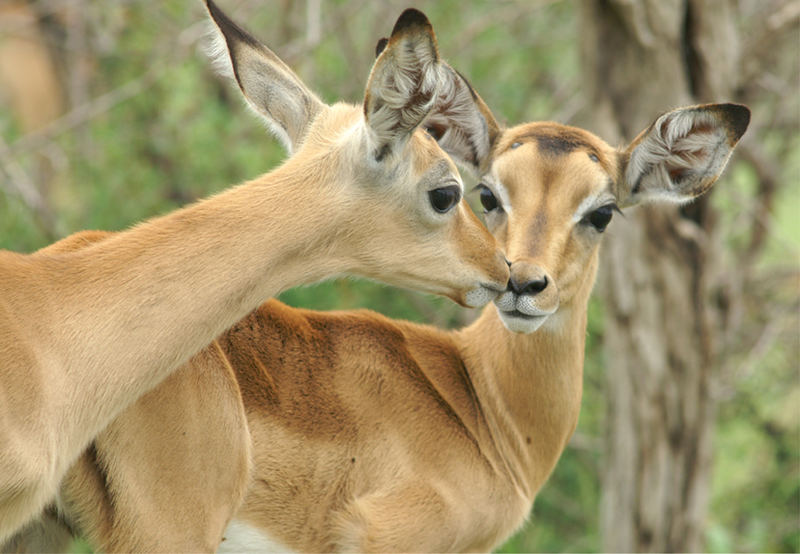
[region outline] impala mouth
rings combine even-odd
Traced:
[[[511,291],[506,291],[495,299],[494,303],[503,324],[508,330],[517,333],[531,333],[539,329],[552,314],[557,310],[557,306],[549,310],[543,310],[535,306],[530,305],[530,296],[522,295],[518,295]],[[536,313],[528,313],[529,310]],[[524,312],[519,308],[526,309]]]
[[[498,298],[504,291],[504,289],[499,289],[492,285],[484,283],[481,283],[479,286],[467,292],[464,297],[464,303],[467,307],[476,308],[481,307]]]
[[[511,311],[499,312],[505,317],[510,317],[517,318],[525,320],[534,321],[540,318],[545,318],[550,314],[536,315],[532,315],[526,314],[516,309]]]
[[[532,315],[526,314],[518,310],[507,311],[503,311],[498,308],[498,314],[503,325],[511,332],[523,334],[529,334],[538,330],[546,321],[551,314]]]

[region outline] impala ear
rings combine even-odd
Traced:
[[[622,163],[622,184],[620,206],[652,201],[664,201],[676,203],[685,203],[701,195],[711,187],[723,171],[734,148],[749,124],[750,111],[747,107],[737,104],[709,104],[678,109],[662,115],[635,139],[621,155]]]
[[[378,41],[378,55],[367,82],[364,104],[364,112],[367,125],[371,132],[372,154],[377,161],[383,160],[387,155],[401,151],[411,134],[422,122],[432,108],[441,77],[441,71],[435,36],[430,23],[423,13],[414,9],[406,9],[397,21],[390,37],[385,43]]]
[[[491,111],[481,98],[474,90],[465,77],[448,65],[443,63],[443,83],[439,90],[433,109],[422,125],[438,142],[442,149],[462,165],[476,174],[485,169],[492,147],[501,132],[501,128]]]
[[[384,37],[379,39],[376,45],[375,51],[375,55],[377,59],[380,55],[383,51],[388,43],[389,39]]]
[[[290,154],[302,145],[312,121],[326,106],[304,84],[296,74],[268,48],[241,28],[219,9],[212,0],[206,0],[207,9],[219,33],[211,54],[215,64],[232,74],[249,105],[266,121],[270,130],[281,142]]]

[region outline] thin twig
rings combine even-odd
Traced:
[[[35,216],[42,230],[48,238],[52,239],[58,236],[58,229],[49,206],[26,171],[15,159],[2,135],[0,135],[0,168],[8,178],[0,181],[0,187],[8,194],[19,197]]]
[[[76,107],[63,116],[55,120],[40,130],[28,134],[19,139],[8,147],[8,152],[14,156],[24,152],[36,151],[44,147],[54,140],[54,138],[83,124],[95,117],[110,110],[120,103],[141,93],[154,83],[165,72],[166,66],[154,66],[139,77],[128,82],[121,86]]]

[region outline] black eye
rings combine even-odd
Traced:
[[[480,201],[484,209],[487,213],[492,211],[498,208],[499,204],[496,198],[490,189],[484,185],[480,185]]]
[[[451,209],[460,201],[461,195],[461,188],[455,185],[432,189],[428,193],[430,202],[435,211],[441,213],[445,213]]]
[[[603,232],[611,220],[614,212],[617,208],[614,204],[601,207],[588,214],[583,218],[583,222],[590,224],[599,232]]]

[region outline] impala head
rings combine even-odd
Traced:
[[[626,148],[614,149],[601,139],[585,130],[554,123],[530,123],[503,130],[493,145],[491,164],[482,177],[479,187],[487,225],[506,251],[512,263],[508,290],[494,301],[504,324],[511,331],[527,333],[536,330],[561,309],[586,303],[595,279],[600,239],[616,211],[644,202],[686,203],[707,191],[722,172],[735,145],[746,129],[749,121],[749,109],[733,104],[714,104],[677,109],[660,116]]]
[[[325,182],[318,194],[329,200],[329,220],[341,222],[344,250],[336,252],[352,260],[351,272],[398,285],[445,295],[464,305],[481,306],[494,298],[507,286],[508,268],[502,251],[463,200],[463,184],[453,161],[421,125],[427,117],[435,118],[437,129],[455,135],[470,149],[485,156],[491,143],[489,128],[474,96],[461,78],[440,61],[431,24],[421,12],[411,9],[401,14],[389,38],[380,43],[378,55],[368,79],[362,106],[339,103],[330,107],[319,100],[277,56],[225,16],[211,0],[207,1],[209,12],[220,33],[219,57],[227,65],[251,108],[261,116],[294,159],[310,160],[309,183]]]

